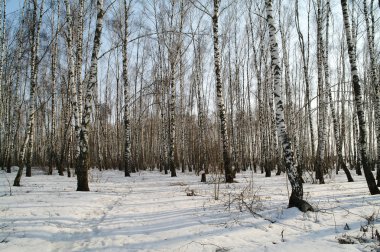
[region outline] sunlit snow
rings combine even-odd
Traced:
[[[354,175],[355,183],[348,183],[343,172],[336,176],[326,177],[326,185],[320,185],[308,183],[304,184],[305,198],[319,211],[303,213],[295,208],[287,209],[288,193],[286,175],[265,178],[263,174],[255,174],[248,172],[237,174],[237,183],[229,184],[220,183],[219,196],[216,190],[219,177],[214,175],[208,175],[209,184],[200,183],[200,177],[191,174],[178,172],[178,177],[172,178],[156,171],[136,173],[125,179],[123,171],[98,171],[92,170],[90,174],[90,192],[76,192],[76,178],[44,175],[43,171],[34,171],[33,178],[22,177],[22,187],[11,187],[15,173],[10,174],[0,171],[0,251],[146,251],[243,251],[375,251],[380,248],[375,233],[380,227],[380,196],[370,196],[364,178]],[[348,236],[355,244],[340,244],[337,240]]]

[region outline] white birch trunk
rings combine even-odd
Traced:
[[[89,140],[90,122],[90,118],[92,110],[94,87],[96,86],[97,78],[98,56],[99,51],[100,47],[100,42],[102,31],[104,11],[103,10],[103,0],[97,0],[97,13],[96,26],[93,46],[91,58],[91,65],[89,71],[89,80],[87,83],[86,91],[85,100],[82,119],[80,130],[80,150],[77,165],[76,163],[77,175],[77,191],[89,191],[88,182],[89,156]]]
[[[57,24],[55,28],[55,11],[53,6],[52,19],[52,29],[56,34],[52,44],[51,53],[51,67],[52,65],[51,74],[51,93],[52,91],[51,98],[51,127],[50,136],[49,166],[48,174],[51,175],[53,172],[53,167],[57,157],[56,152],[55,144],[56,142],[55,138],[56,134],[56,110],[55,106],[56,100],[56,70],[57,66],[58,44],[58,32],[60,12],[60,2],[58,2],[57,17]],[[53,5],[53,0],[51,2]]]
[[[223,86],[221,76],[221,67],[220,58],[219,39],[218,26],[219,12],[219,8],[220,0],[214,0],[214,10],[212,18],[213,24],[213,34],[214,56],[214,67],[216,79],[216,85],[217,105],[219,114],[220,124],[220,130],[222,143],[223,155],[223,162],[225,175],[225,179],[227,183],[233,183],[233,174],[231,164],[230,146],[228,136],[226,121],[225,108],[223,96]]]
[[[126,0],[123,1],[124,9],[124,34],[122,48],[123,59],[122,64],[123,71],[124,91],[124,136],[125,140],[124,163],[124,167],[125,177],[130,176],[131,168],[131,134],[129,114],[129,103],[128,105],[129,97],[129,93],[128,70],[128,60],[127,56],[128,34],[128,26],[129,6],[127,6]]]
[[[327,11],[326,9],[326,22],[325,51],[323,57],[323,64],[325,76],[325,82],[326,92],[328,96],[331,113],[333,124],[333,130],[335,142],[336,150],[338,158],[337,171],[340,165],[344,171],[349,183],[354,181],[349,170],[348,169],[343,158],[341,142],[339,135],[339,125],[335,110],[334,103],[332,96],[330,81],[329,60],[329,23],[330,5],[330,1],[328,0],[326,2]]]
[[[317,52],[318,86],[318,92],[319,96],[318,103],[318,143],[316,156],[315,167],[314,165],[315,173],[315,178],[320,184],[324,184],[324,173],[323,175],[325,144],[326,133],[325,112],[325,93],[323,79],[323,58],[324,50],[323,46],[322,29],[322,17],[323,13],[322,8],[322,0],[317,0]]]
[[[303,72],[306,89],[305,92],[306,112],[308,119],[310,133],[311,147],[311,153],[312,157],[313,157],[315,153],[314,140],[314,130],[312,117],[310,93],[311,93],[310,88],[310,80],[308,67],[309,65],[309,61],[307,55],[306,57],[305,45],[303,35],[300,29],[300,25],[298,9],[298,0],[296,0],[295,4],[296,14],[295,16],[296,20],[296,25],[301,53],[302,54]],[[308,30],[309,28],[309,16],[308,18]],[[308,42],[309,40],[309,29],[308,31]]]
[[[377,77],[376,70],[375,48],[374,43],[374,32],[373,34],[374,26],[373,22],[371,27],[368,15],[367,2],[368,1],[364,0],[363,1],[364,8],[363,9],[365,17],[367,37],[370,59],[370,67],[371,85],[374,89],[374,101],[375,118],[376,138],[377,142],[376,146],[377,152],[377,185],[380,186],[380,84]],[[371,16],[373,21],[373,1],[371,1]]]
[[[77,39],[76,43],[77,47],[76,56],[75,77],[74,76],[76,85],[78,88],[77,96],[79,97],[77,99],[78,103],[77,105],[78,109],[78,118],[82,118],[82,104],[83,96],[82,98],[83,88],[83,83],[81,79],[82,69],[82,55],[83,33],[83,20],[84,4],[84,0],[79,0],[78,22],[77,29],[76,28]]]
[[[349,20],[348,11],[347,0],[341,0],[341,4],[344,21],[345,31],[348,49],[349,59],[351,67],[351,78],[354,94],[355,104],[357,117],[358,121],[359,131],[359,145],[361,160],[363,165],[363,169],[366,179],[369,190],[371,194],[380,194],[380,190],[378,188],[370,167],[368,162],[368,158],[367,137],[367,133],[365,116],[363,108],[363,97],[360,83],[359,79],[357,66],[356,59],[356,53],[354,44],[352,40],[355,36],[351,36],[351,29]]]
[[[31,176],[31,164],[33,155],[34,137],[35,112],[36,112],[35,102],[36,102],[35,94],[37,86],[38,68],[39,64],[38,63],[39,58],[38,57],[38,53],[40,38],[40,31],[42,19],[44,3],[44,0],[42,0],[40,10],[39,17],[36,21],[34,33],[36,34],[31,36],[34,37],[33,44],[34,50],[33,48],[31,63],[31,81],[30,86],[31,84],[30,91],[31,94],[30,99],[31,101],[29,109],[29,125],[28,129],[29,133],[29,140],[27,148],[25,160],[26,170],[26,176],[29,177]],[[37,6],[37,0],[34,0],[34,5]]]
[[[5,51],[5,34],[6,14],[5,16],[6,10],[6,0],[0,0],[0,106],[2,106],[5,101],[5,96],[3,93],[3,75]],[[3,130],[2,125],[2,123],[0,123],[0,144],[2,140],[3,139],[1,139],[3,135],[1,131]],[[2,108],[3,107],[1,107],[0,114],[0,118],[3,118],[3,114],[4,112]]]
[[[287,174],[291,185],[292,191],[289,203],[289,207],[298,207],[301,211],[305,212],[309,210],[313,210],[311,206],[306,202],[302,200],[303,196],[303,186],[294,164],[292,147],[288,137],[284,115],[284,110],[281,77],[281,70],[279,58],[279,51],[276,39],[276,29],[274,22],[272,11],[272,0],[266,0],[265,3],[267,15],[267,20],[269,28],[270,47],[272,72],[274,79],[274,89],[273,93],[275,105],[276,125],[279,140],[282,146],[285,160]]]
[[[31,54],[31,61],[30,63],[31,67],[30,90],[30,95],[29,97],[30,101],[28,111],[29,115],[25,140],[20,155],[19,164],[19,168],[18,172],[14,181],[14,186],[20,186],[20,182],[23,171],[24,163],[26,166],[26,176],[29,177],[31,176],[31,161],[33,152],[34,134],[35,112],[35,96],[37,81],[37,77],[38,65],[37,63],[38,59],[39,37],[41,24],[42,20],[44,0],[42,0],[41,5],[39,18],[37,21],[37,8],[38,10],[37,0],[34,0],[33,5],[33,20],[30,28]]]
[[[66,16],[67,30],[66,39],[67,47],[68,69],[68,85],[71,90],[71,106],[74,112],[74,127],[76,139],[76,143],[75,150],[74,159],[77,159],[79,155],[80,149],[79,145],[80,123],[79,111],[78,102],[77,89],[75,84],[74,67],[74,60],[75,56],[74,55],[73,42],[72,19],[71,8],[69,0],[64,1],[66,8]]]
[[[171,177],[176,177],[175,156],[175,149],[176,129],[176,125],[175,121],[176,117],[175,113],[176,95],[175,71],[175,65],[177,56],[177,52],[168,53],[173,55],[170,56],[170,62],[171,60],[170,67],[170,94],[169,111],[170,115],[169,126],[169,168],[171,173]]]

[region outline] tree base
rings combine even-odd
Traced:
[[[19,165],[19,169],[14,180],[13,186],[17,186],[17,187],[21,186],[20,183],[23,172],[23,165]]]
[[[88,174],[87,170],[83,170],[85,171],[77,171],[77,191],[90,191],[88,184]]]
[[[171,177],[177,177],[176,173],[176,169],[174,165],[174,163],[173,163],[170,168]]]
[[[294,196],[291,196],[289,200],[289,203],[288,208],[295,207],[296,207],[301,211],[305,213],[305,212],[310,211],[314,212],[314,210],[312,206],[307,202],[304,200],[298,198]]]
[[[205,184],[206,180],[206,174],[204,171],[201,175],[201,182],[204,182]]]
[[[232,174],[228,175],[225,175],[225,182],[228,183],[234,183],[234,180]]]
[[[343,160],[342,156],[340,159],[342,159],[339,162],[341,167],[345,173],[347,178],[348,182],[354,182],[354,181],[348,168]],[[338,175],[339,168],[339,164],[337,167],[337,173]]]
[[[78,186],[77,191],[90,191],[89,187],[79,187]]]
[[[271,173],[270,169],[266,169],[265,172],[265,177],[271,177]]]

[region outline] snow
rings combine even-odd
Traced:
[[[129,178],[125,178],[122,171],[90,171],[90,192],[76,192],[76,178],[69,178],[56,175],[50,176],[36,170],[31,178],[22,177],[22,187],[11,187],[15,173],[8,174],[0,170],[0,251],[175,251],[309,251],[380,251],[379,241],[372,239],[372,231],[380,230],[380,195],[370,196],[363,176],[354,176],[355,182],[348,183],[343,173],[326,179],[326,185],[304,184],[305,198],[319,211],[303,213],[294,208],[287,208],[289,186],[284,175],[265,178],[263,174],[255,174],[248,172],[237,174],[237,183],[229,184],[219,183],[219,196],[216,192],[220,176],[208,175],[209,184],[200,183],[200,177],[187,173],[183,174],[178,172],[178,177],[173,178],[155,171],[146,171],[134,174]],[[339,244],[338,238],[351,237],[355,244]],[[361,226],[369,228],[367,232],[360,231]],[[343,229],[347,223],[350,230]]]

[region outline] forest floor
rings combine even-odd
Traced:
[[[370,196],[363,176],[354,176],[355,183],[348,183],[343,172],[326,178],[326,184],[322,185],[308,183],[304,184],[305,199],[318,211],[303,213],[294,208],[287,208],[289,186],[285,175],[265,178],[263,174],[248,172],[237,174],[237,183],[230,184],[218,183],[222,178],[208,174],[208,183],[200,183],[200,177],[190,174],[177,172],[178,177],[172,178],[156,171],[135,173],[129,178],[125,178],[122,171],[105,171],[101,172],[92,170],[90,174],[90,192],[76,192],[76,177],[72,178],[44,175],[43,171],[34,171],[33,178],[22,177],[22,187],[11,187],[15,173],[10,174],[0,171],[0,251],[163,251],[293,251],[380,251],[380,219],[380,195]]]

